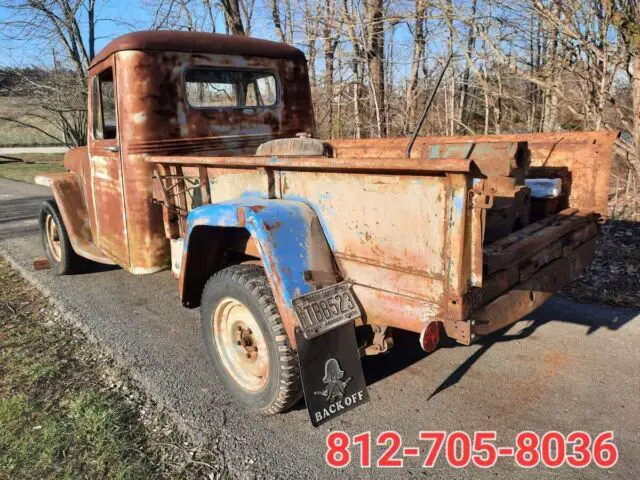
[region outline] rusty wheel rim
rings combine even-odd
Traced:
[[[248,308],[243,303],[231,297],[225,297],[218,303],[212,316],[212,333],[218,356],[226,370],[239,386],[250,392],[256,392],[264,388],[268,381],[269,373],[269,352],[262,329]]]
[[[61,241],[57,225],[52,215],[48,214],[45,220],[45,232],[48,246],[51,254],[53,258],[56,262],[60,262],[62,257],[61,250]]]

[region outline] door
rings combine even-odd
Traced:
[[[123,192],[122,165],[118,129],[114,58],[111,57],[91,72],[90,85],[90,95],[89,150],[91,169],[94,208],[96,221],[95,241],[100,248],[122,266],[128,266],[129,260]]]

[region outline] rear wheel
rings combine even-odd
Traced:
[[[263,269],[256,265],[235,265],[227,268],[213,275],[205,285],[201,303],[201,318],[204,337],[217,374],[234,398],[250,409],[266,414],[273,414],[285,411],[301,398],[299,370],[296,353],[291,346]]]
[[[76,254],[71,245],[68,234],[63,222],[57,206],[54,200],[47,200],[42,203],[39,221],[43,246],[52,268],[57,275],[62,275],[79,272],[85,266],[86,260]]]

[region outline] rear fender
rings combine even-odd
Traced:
[[[190,307],[198,306],[203,286],[200,281],[192,281],[200,274],[192,272],[197,269],[200,255],[207,254],[195,240],[199,229],[214,227],[219,231],[244,229],[252,239],[263,265],[290,340],[295,345],[294,331],[296,319],[292,304],[293,298],[314,291],[319,283],[331,284],[337,282],[339,277],[330,249],[317,217],[311,208],[303,202],[252,198],[235,200],[196,208],[189,213],[187,221],[188,225],[179,281],[181,297],[184,304]],[[219,236],[211,238],[209,248],[218,248]],[[207,272],[207,276],[214,274],[215,270]],[[243,238],[234,234],[233,238]]]

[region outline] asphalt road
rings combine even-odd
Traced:
[[[303,403],[287,414],[266,418],[239,410],[219,384],[209,363],[200,334],[198,312],[181,308],[175,282],[167,272],[138,277],[117,269],[103,269],[82,275],[54,277],[51,271],[33,272],[32,259],[42,253],[36,218],[40,201],[49,194],[45,188],[0,179],[0,252],[9,257],[110,352],[129,367],[133,375],[155,400],[172,411],[177,419],[197,435],[213,442],[231,471],[242,477],[335,478],[433,476],[440,478],[636,478],[640,467],[640,311],[581,304],[557,297],[506,332],[470,347],[450,346],[425,357],[417,347],[417,337],[405,334],[389,356],[364,359],[364,366],[372,401],[316,430],[310,426]],[[499,445],[513,445],[517,432],[524,430],[569,432],[580,429],[594,434],[613,429],[621,457],[616,467],[605,472],[593,466],[581,470],[536,468],[522,471],[512,459],[502,458],[490,471],[472,467],[455,471],[441,457],[433,470],[420,469],[427,448],[421,450],[419,458],[407,458],[403,470],[362,469],[352,466],[334,472],[324,465],[325,437],[330,428],[354,434],[370,430],[374,435],[390,429],[402,434],[405,446],[427,446],[417,440],[419,430],[496,430]],[[374,459],[379,457],[383,449],[373,447]]]

